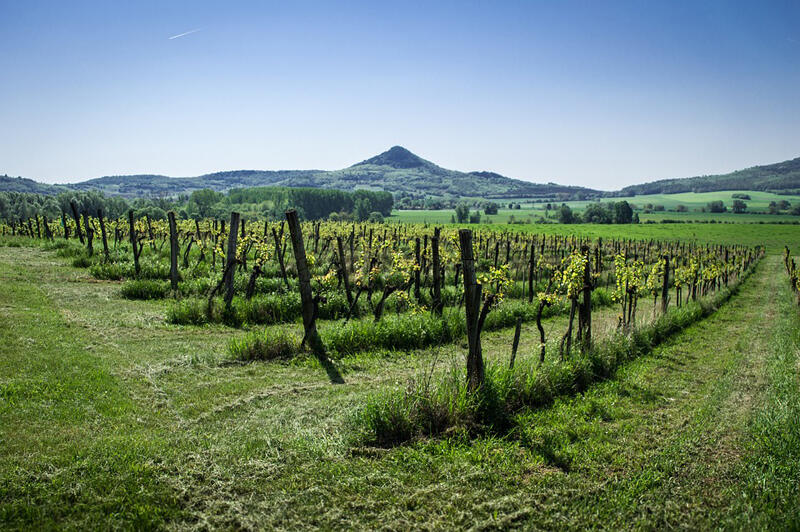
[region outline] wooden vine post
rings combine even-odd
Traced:
[[[284,252],[282,247],[283,225],[281,223],[281,230],[279,234],[273,226],[272,232],[275,243],[276,253],[278,260],[280,268],[282,278],[287,289],[289,288],[288,278],[285,266],[284,257]]]
[[[170,275],[171,289],[175,292],[178,288],[178,280],[179,276],[178,269],[178,261],[179,249],[175,215],[174,211],[168,211],[168,218],[170,238]]]
[[[467,384],[469,392],[476,392],[484,382],[484,367],[480,342],[480,309],[482,286],[476,282],[475,261],[473,252],[472,231],[468,229],[459,229],[459,235],[464,281],[464,296],[467,332],[469,349],[467,359]]]
[[[76,231],[79,237],[81,244],[85,244],[85,243],[81,227],[80,216],[79,218],[77,206],[74,200],[70,201],[70,205],[72,213],[76,226]]]
[[[663,258],[664,258],[664,268],[662,289],[661,298],[661,306],[662,314],[666,314],[668,307],[668,302],[669,294],[668,296],[669,281],[670,263],[670,259],[669,254],[665,254]]]
[[[432,308],[432,312],[437,315],[441,316],[443,308],[441,296],[441,269],[439,249],[440,235],[440,228],[434,228],[434,234],[431,240],[431,244],[433,268],[433,287]]]
[[[509,365],[509,369],[513,369],[518,348],[520,339],[522,322],[523,320],[522,316],[518,316],[516,323],[515,330],[512,346],[512,351]]]
[[[129,228],[129,238],[132,246],[134,261],[136,278],[140,273],[140,266],[139,259],[140,249],[138,246],[138,241],[135,226],[134,213],[132,209],[128,210]]]
[[[583,282],[583,299],[580,310],[580,326],[582,343],[580,348],[585,352],[591,348],[592,340],[591,307],[591,296],[593,287],[593,283],[591,269],[591,258],[588,246],[584,245],[581,250],[585,258],[585,264]]]
[[[416,236],[415,241],[415,246],[414,250],[415,256],[415,265],[413,281],[414,283],[414,296],[417,301],[420,301],[421,297],[420,286],[421,277],[420,276],[420,238]]]
[[[61,218],[62,224],[64,231],[64,238],[65,240],[69,240],[69,233],[70,235],[69,227],[68,223],[67,223],[65,214],[62,210],[61,214]]]
[[[318,356],[324,356],[325,352],[324,346],[316,328],[317,306],[312,293],[311,278],[306,256],[301,228],[296,210],[290,209],[285,212],[289,228],[296,264],[301,298],[304,329],[303,343],[307,343],[314,353]]]
[[[93,240],[94,232],[90,225],[88,214],[85,210],[83,213],[83,221],[84,221],[87,244],[87,249],[89,257],[93,256]]]
[[[43,222],[45,237],[48,241],[52,241],[53,239],[53,235],[50,228],[49,224],[49,220],[45,214],[43,217]]]
[[[102,209],[98,209],[98,216],[101,233],[105,260],[108,261],[109,259],[109,251],[105,223]]]
[[[234,293],[234,282],[237,246],[238,240],[238,234],[240,218],[240,213],[236,212],[231,212],[231,214],[228,243],[226,258],[226,266],[224,272],[224,277],[225,295],[224,299],[226,310],[230,310]]]
[[[340,271],[345,289],[347,299],[349,307],[353,305],[353,297],[349,280],[349,275],[347,267],[347,259],[344,252],[343,242],[341,236],[336,236],[340,267]]]

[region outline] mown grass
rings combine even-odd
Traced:
[[[573,354],[563,361],[557,360],[555,353],[549,353],[548,363],[540,365],[530,357],[512,369],[505,365],[488,364],[484,385],[472,395],[467,392],[465,370],[453,369],[438,381],[423,380],[405,389],[377,395],[369,399],[364,407],[353,419],[353,429],[360,444],[384,446],[398,445],[423,437],[454,433],[474,436],[486,433],[503,434],[513,429],[515,417],[526,408],[536,408],[551,404],[557,397],[582,392],[593,383],[612,376],[621,365],[647,353],[668,337],[711,314],[736,291],[736,285],[713,295],[671,310],[651,323],[640,327],[629,334],[618,333],[597,343],[585,354]]]
[[[770,441],[782,434],[795,414],[763,416],[763,425],[749,422],[789,400],[783,392],[772,395],[773,384],[793,378],[792,357],[777,354],[782,345],[796,346],[797,324],[782,319],[790,306],[774,307],[786,293],[779,262],[772,256],[722,309],[671,338],[657,349],[620,367],[613,378],[588,387],[584,393],[559,397],[549,407],[530,410],[514,423],[523,434],[513,438],[490,436],[468,439],[457,434],[386,450],[354,447],[345,438],[345,422],[374,391],[405,386],[410,377],[448,369],[464,355],[459,344],[414,351],[403,357],[346,356],[337,362],[347,384],[332,386],[313,358],[284,363],[229,364],[228,342],[247,333],[215,325],[181,328],[163,323],[163,302],[122,300],[117,283],[97,283],[65,259],[29,247],[0,247],[0,314],[0,391],[0,440],[0,529],[220,528],[225,529],[436,529],[471,528],[504,529],[793,529],[800,525],[791,503],[798,497],[792,468],[763,468],[763,463],[786,464],[790,447]],[[508,330],[487,333],[486,360],[507,360]],[[524,335],[519,360],[535,355],[535,341]],[[278,325],[272,330],[296,332],[298,328]]]

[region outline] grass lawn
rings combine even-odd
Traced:
[[[391,449],[360,448],[349,443],[348,420],[369,395],[463,362],[465,343],[409,352],[369,353],[343,359],[338,365],[346,384],[333,386],[315,360],[303,358],[288,362],[230,364],[225,350],[230,339],[246,333],[220,326],[178,327],[164,323],[164,302],[121,300],[118,282],[98,282],[51,253],[34,247],[0,247],[0,528],[281,528],[367,529],[518,528],[795,528],[800,526],[798,419],[800,408],[797,377],[800,322],[778,255],[768,256],[735,297],[712,316],[677,335],[650,354],[622,367],[614,378],[546,408],[525,413],[520,434],[474,440],[431,440]],[[488,363],[506,363],[513,331],[506,329],[485,335],[484,350]],[[519,357],[535,357],[539,343],[530,325],[524,328]],[[630,229],[706,230],[730,226],[641,226]],[[774,247],[783,236],[800,245],[799,228],[786,226],[795,232],[772,235]],[[612,308],[598,316],[598,329],[614,321]],[[702,235],[712,240],[737,237],[731,232]],[[550,330],[561,330],[563,316],[545,323]],[[274,327],[296,331],[298,323]],[[599,232],[613,226],[585,227]]]

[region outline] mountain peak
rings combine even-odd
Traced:
[[[393,146],[392,148],[378,155],[358,163],[358,165],[367,165],[365,164],[384,166],[389,166],[395,168],[415,168],[427,166],[433,166],[433,164],[418,156],[401,146]]]

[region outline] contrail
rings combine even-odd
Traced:
[[[189,31],[172,36],[167,39],[170,40],[185,36],[193,33],[201,31],[202,28],[198,28]]]

